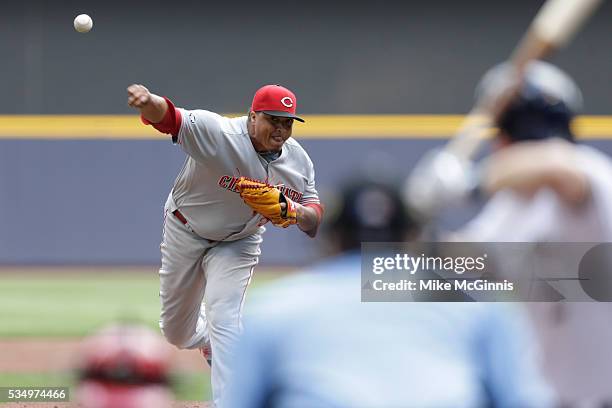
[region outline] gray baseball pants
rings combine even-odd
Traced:
[[[192,349],[210,345],[212,352],[211,382],[214,402],[217,406],[228,379],[231,348],[236,341],[241,331],[241,314],[247,288],[252,276],[253,270],[258,261],[262,236],[258,233],[236,241],[220,242],[207,240],[197,235],[174,215],[166,210],[165,216],[163,238],[161,246],[162,264],[159,271],[161,307],[160,328],[168,341],[179,348]]]

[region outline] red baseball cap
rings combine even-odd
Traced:
[[[251,108],[252,111],[257,112],[262,112],[272,116],[288,117],[301,122],[306,122],[301,118],[296,115],[296,110],[297,100],[293,92],[286,88],[279,85],[266,85],[257,90],[254,96]]]

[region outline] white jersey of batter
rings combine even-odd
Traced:
[[[501,191],[492,197],[478,216],[459,232],[459,240],[489,242],[612,242],[612,163],[606,155],[588,146],[576,146],[577,163],[590,182],[591,198],[580,207],[573,207],[563,203],[554,192],[548,189],[541,189],[531,200],[509,191]],[[612,388],[609,383],[612,376],[612,354],[609,350],[612,339],[612,303],[588,303],[530,303],[528,306],[541,342],[544,370],[563,403],[578,407],[599,407],[612,403]]]
[[[289,138],[282,147],[282,153],[279,158],[268,163],[253,147],[247,128],[247,117],[229,118],[204,110],[194,110],[190,111],[178,108],[182,118],[181,127],[176,141],[188,155],[183,168],[176,180],[165,208],[171,212],[179,208],[196,234],[209,240],[218,241],[231,241],[240,239],[259,231],[260,226],[266,222],[265,218],[253,212],[242,200],[236,190],[236,183],[239,177],[244,176],[274,185],[278,185],[287,198],[303,205],[320,204],[315,185],[313,164],[306,152],[295,139]]]

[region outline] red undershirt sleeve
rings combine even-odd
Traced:
[[[161,132],[167,134],[171,134],[173,143],[177,143],[179,131],[180,131],[182,121],[182,117],[180,112],[174,105],[171,100],[164,96],[164,98],[168,106],[168,108],[166,113],[161,121],[157,123],[153,123],[148,120],[141,115],[141,121],[147,125],[152,125],[156,129]]]
[[[320,226],[324,211],[322,205],[315,203],[310,203],[308,204],[304,204],[305,207],[309,207],[312,208],[316,211],[318,220],[318,223]]]

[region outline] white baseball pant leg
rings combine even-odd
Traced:
[[[167,211],[164,224],[164,234],[161,246],[162,264],[160,271],[160,288],[161,309],[160,328],[168,341],[179,348],[194,349],[210,343],[212,355],[211,377],[213,400],[217,406],[229,376],[230,352],[241,331],[242,307],[253,270],[258,261],[262,236],[258,233],[236,241],[222,242],[209,241],[198,236],[172,214]],[[204,303],[206,308],[206,316],[204,312]]]

